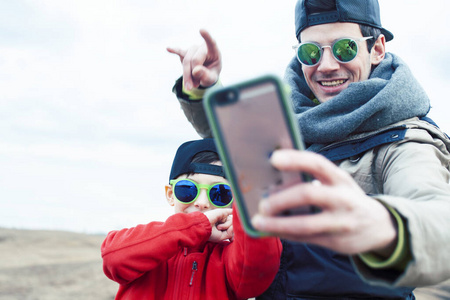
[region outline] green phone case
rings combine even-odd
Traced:
[[[270,153],[277,149],[272,149],[264,162],[258,162],[255,158],[261,159],[258,146],[260,142],[263,147],[270,147],[270,139],[274,139],[275,146],[276,131],[271,131],[272,127],[281,125],[281,131],[286,131],[291,148],[303,150],[304,148],[298,125],[295,119],[291,104],[288,100],[287,88],[275,75],[266,75],[225,87],[217,88],[207,91],[204,100],[204,107],[218,150],[227,178],[230,183],[244,229],[250,235],[256,237],[264,236],[269,234],[255,230],[251,224],[249,212],[244,196],[249,194],[242,179],[243,175],[237,171],[245,165],[252,165],[252,160],[255,160],[253,167],[258,168],[263,165],[268,172],[272,172],[273,168],[268,166]],[[222,113],[227,105],[240,105],[236,108],[232,108],[236,116],[224,117],[232,112]],[[263,111],[263,115],[253,114],[253,110],[263,110],[263,104],[267,106],[267,111]],[[282,120],[274,124],[271,118],[275,120],[279,113]],[[233,153],[229,151],[234,148],[240,148],[241,153]],[[264,197],[265,192],[259,191],[253,192],[259,196]],[[239,157],[246,155],[246,150],[251,151],[246,160]],[[241,160],[241,165],[236,166],[233,162],[233,157],[236,161]],[[309,180],[307,176],[300,174],[302,181]],[[248,123],[239,122],[248,115]],[[254,127],[250,122],[256,123],[261,122],[259,126]],[[242,143],[243,147],[237,147],[236,143]],[[252,176],[260,176],[256,170]],[[269,146],[262,145],[269,142]],[[264,94],[267,89],[271,91]],[[258,117],[251,120],[254,115]],[[235,117],[234,122],[231,117]],[[251,205],[255,205],[254,200]],[[244,140],[239,138],[243,136]]]

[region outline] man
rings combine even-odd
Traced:
[[[294,299],[361,299],[414,299],[411,287],[434,284],[450,278],[450,269],[447,263],[450,258],[450,191],[449,179],[450,141],[430,120],[424,121],[430,107],[428,98],[407,67],[396,55],[386,52],[385,43],[393,38],[393,34],[381,26],[377,0],[298,0],[296,7],[296,36],[300,43],[296,48],[297,55],[288,66],[285,78],[292,90],[292,99],[300,127],[309,151],[304,152],[283,150],[274,153],[270,161],[278,169],[309,172],[321,185],[307,184],[297,185],[261,201],[260,214],[253,219],[253,227],[278,235],[284,239],[280,270],[273,283],[260,299],[276,299],[290,297]],[[212,85],[217,81],[221,67],[220,53],[214,41],[206,31],[201,31],[205,45],[184,50],[169,48],[169,52],[177,54],[183,62],[183,76],[174,87],[187,117],[201,135],[208,136],[210,132],[201,110],[201,95],[204,88]],[[321,213],[308,216],[282,217],[276,215],[285,209],[311,204],[321,207]]]

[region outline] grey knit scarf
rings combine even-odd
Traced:
[[[286,70],[285,79],[292,89],[292,100],[302,135],[307,144],[326,144],[341,140],[353,134],[373,131],[402,120],[417,116],[425,116],[430,108],[429,99],[425,92],[413,76],[406,64],[397,56],[390,53],[386,53],[385,59],[373,70],[369,79],[361,82],[351,83],[348,88],[333,98],[317,106],[310,98],[311,92],[305,81],[301,66],[295,57],[291,61]]]

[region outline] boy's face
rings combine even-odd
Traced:
[[[175,199],[172,185],[166,185],[166,198],[169,204],[174,207],[175,213],[189,213],[199,211],[204,212],[218,208],[210,202],[207,194],[207,190],[202,188],[198,197],[194,202],[187,204],[181,202]],[[229,183],[224,177],[213,175],[197,173],[190,175],[186,177],[186,174],[180,175],[177,179],[187,178],[197,183],[197,184],[212,185],[218,183]],[[221,165],[221,163],[212,163],[217,165]],[[231,204],[228,205],[223,207],[230,207]]]

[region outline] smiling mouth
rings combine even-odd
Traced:
[[[318,82],[323,86],[330,87],[336,87],[345,83],[348,80],[335,80],[331,81],[322,81]]]

